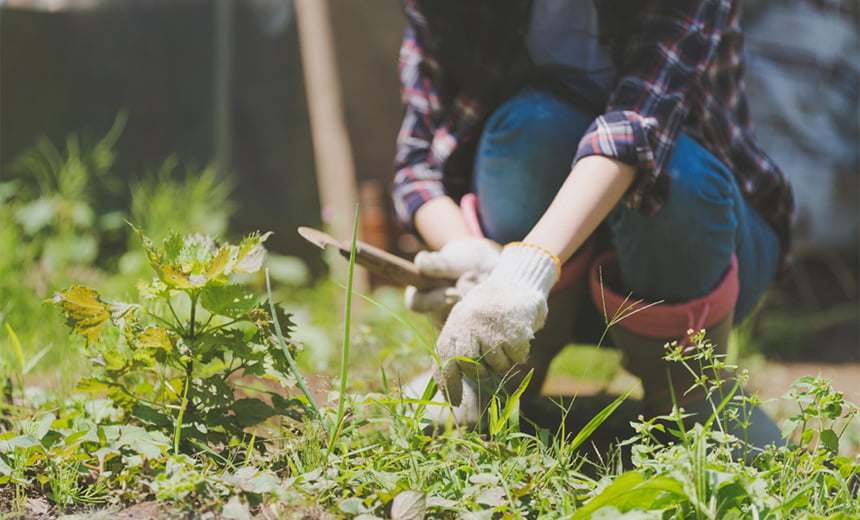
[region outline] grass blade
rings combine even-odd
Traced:
[[[267,294],[271,315],[279,344],[288,364],[296,379],[297,384],[307,400],[314,414],[318,419],[321,415],[320,410],[307,387],[303,377],[298,368],[291,354],[284,338],[280,324],[277,318],[277,314],[272,294],[269,273],[267,268],[265,272]]]
[[[633,390],[629,390],[621,395],[592,418],[577,434],[570,443],[569,449],[574,450],[578,448],[623,402],[630,394]]]

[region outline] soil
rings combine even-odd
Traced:
[[[759,392],[759,396],[763,401],[781,398],[789,389],[794,381],[804,376],[818,376],[831,380],[831,384],[834,389],[844,393],[846,399],[860,405],[860,363],[814,363],[807,361],[793,362],[767,361],[753,362],[745,367],[750,370],[751,379],[748,386],[750,390]],[[594,395],[602,392],[619,394],[629,389],[637,384],[637,379],[623,371],[606,386],[594,382],[578,380],[558,373],[550,374],[544,389],[545,395]]]

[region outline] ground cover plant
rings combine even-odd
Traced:
[[[223,240],[223,213],[215,218],[214,231],[191,225],[171,231],[161,215],[147,216],[143,202],[118,227],[92,229],[98,245],[116,241],[105,237],[120,235],[127,248],[110,255],[100,250],[87,269],[62,270],[45,289],[35,290],[25,281],[53,256],[50,249],[37,247],[3,266],[0,335],[0,518],[218,518],[495,519],[499,518],[644,519],[846,519],[859,517],[857,407],[820,377],[803,377],[785,392],[793,411],[782,423],[788,446],[750,451],[726,432],[734,421],[742,423],[756,396],[718,390],[739,387],[750,376],[716,357],[704,333],[693,332],[689,349],[670,344],[666,357],[701,374],[697,384],[713,393],[710,428],[682,428],[680,408],[661,418],[632,417],[631,433],[606,452],[591,448],[600,426],[617,417],[626,402],[623,395],[578,420],[579,427],[539,428],[527,421],[517,399],[499,392],[491,398],[485,431],[449,427],[430,432],[431,383],[420,398],[403,398],[402,384],[432,358],[433,330],[427,321],[402,309],[398,292],[381,290],[365,296],[326,280],[300,287],[277,276],[264,247],[268,234],[254,233],[232,242]],[[176,183],[168,174],[177,164],[169,160],[154,181],[142,181],[133,195],[165,207],[178,206],[192,194],[202,208],[214,182],[203,174]],[[40,198],[7,189],[0,211],[20,239],[25,232],[18,209]],[[54,174],[88,151],[56,152]],[[560,417],[577,412],[576,399],[552,405]],[[21,309],[37,309],[41,322],[26,321]],[[45,374],[62,371],[66,385],[55,385]]]

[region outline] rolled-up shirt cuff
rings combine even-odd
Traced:
[[[436,181],[415,181],[402,184],[395,184],[393,194],[394,208],[398,218],[410,231],[415,231],[414,222],[414,216],[418,209],[425,203],[434,198],[446,195],[446,191],[442,182]]]
[[[642,115],[636,112],[619,110],[609,112],[596,118],[581,139],[573,163],[584,157],[598,155],[614,158],[637,169],[637,176],[624,198],[624,202],[631,208],[647,214],[656,212],[665,200],[667,185],[666,179],[661,178],[655,154],[656,140],[660,138],[657,131],[659,123],[656,118]]]

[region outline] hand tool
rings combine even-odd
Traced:
[[[420,290],[428,290],[437,288],[454,286],[456,280],[433,278],[422,275],[413,263],[381,249],[357,240],[355,246],[355,262],[371,272],[399,285],[404,286],[411,285]],[[350,259],[351,243],[346,241],[339,241],[327,233],[311,227],[300,226],[297,231],[305,239],[323,249],[328,246],[335,247],[344,258]]]

